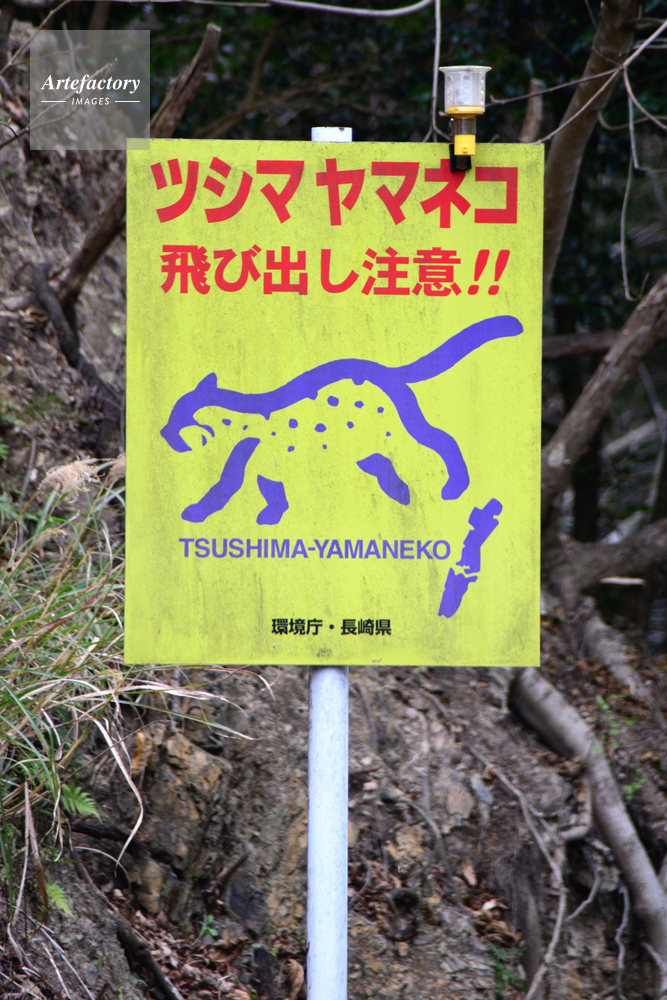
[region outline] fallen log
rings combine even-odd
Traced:
[[[602,578],[615,576],[638,577],[667,562],[667,517],[642,528],[623,540],[612,544],[598,543],[581,543],[567,539],[568,561],[574,584],[579,592],[593,589]]]

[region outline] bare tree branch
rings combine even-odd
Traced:
[[[544,295],[549,295],[557,261],[585,148],[598,119],[598,112],[606,106],[616,81],[616,74],[602,88],[592,81],[580,83],[564,115],[563,124],[578,116],[571,124],[554,137],[547,160],[545,170],[544,263]],[[631,48],[639,9],[638,0],[620,0],[616,3],[602,2],[597,28],[583,76],[589,77],[618,67]],[[585,113],[578,113],[590,101]]]
[[[667,273],[656,282],[652,289],[637,306],[580,396],[542,452],[542,520],[544,521],[554,500],[564,487],[576,463],[583,454],[609,408],[646,353],[664,330],[667,322]]]
[[[91,270],[123,227],[125,215],[126,182],[124,178],[118,184],[80,243],[69,255],[62,264],[60,273],[54,283],[56,296],[63,303],[77,297]]]
[[[431,4],[434,0],[422,0],[409,6],[383,10],[359,9],[308,2],[308,0],[267,0],[261,3],[230,0],[189,0],[189,2],[224,7],[260,7],[281,6],[311,10],[318,12],[342,14],[357,17],[382,19],[403,16],[410,14],[425,8]],[[157,3],[179,3],[183,0],[153,0]],[[122,2],[133,3],[137,0],[115,0],[115,2]]]
[[[182,1000],[180,993],[176,990],[153,955],[148,943],[136,933],[128,921],[119,914],[117,918],[116,928],[118,939],[125,950],[131,954],[140,965],[151,973],[159,989],[168,1000]]]
[[[154,116],[150,128],[150,138],[170,138],[199,90],[211,65],[220,40],[221,28],[209,23],[206,28],[200,47],[190,63],[172,83],[160,107]]]
[[[126,204],[126,181],[124,177],[118,184],[79,245],[72,251],[59,268],[57,276],[49,283],[62,305],[76,299],[91,270],[120,231],[124,223]],[[220,28],[211,24],[206,28],[202,42],[191,62],[175,80],[151,124],[151,138],[169,138],[174,132],[187,108],[197,93],[209,69],[220,38]],[[5,307],[14,310],[23,309],[34,303],[35,299],[31,291],[4,299]]]
[[[617,331],[604,331],[604,332],[581,335],[560,335],[543,339],[542,346],[542,352],[543,360],[553,361],[565,358],[607,353],[619,335]],[[660,331],[657,340],[662,341],[667,340],[667,324]]]
[[[407,15],[429,7],[434,0],[421,0],[408,6],[396,8],[392,10],[374,10],[362,8],[358,9],[324,4],[305,2],[305,0],[268,0],[269,5],[309,10],[326,13],[332,13],[365,18],[385,19]]]
[[[547,88],[544,88],[541,92],[543,96],[562,90],[575,88],[585,83],[611,76],[614,70],[608,70],[589,77],[583,77]],[[489,106],[501,106],[522,101],[529,101],[533,95],[533,91],[529,88],[529,92],[508,98],[498,99],[489,94]]]
[[[51,19],[64,7],[72,0],[63,0],[60,4],[51,10],[31,35],[29,39],[21,46],[17,50],[4,66],[0,67],[0,77],[4,75],[17,61],[26,50],[37,33],[44,28]]]
[[[251,90],[251,85],[248,86],[248,92],[239,106],[206,126],[200,130],[195,131],[194,138],[220,139],[226,136],[236,124],[243,120],[246,114],[284,105],[304,96],[311,97],[346,83],[365,72],[363,68],[334,74],[323,75],[313,80],[303,81],[278,93],[263,95]]]
[[[245,95],[240,104],[234,111],[227,113],[207,126],[203,130],[195,132],[195,138],[220,138],[249,113],[258,109],[262,102],[262,98],[259,93],[263,68],[269,54],[276,42],[282,29],[282,24],[278,20],[268,33],[261,46],[255,59]]]
[[[56,0],[14,0],[15,5],[21,9],[32,10],[44,10],[53,6]]]
[[[77,297],[90,271],[123,226],[125,216],[126,194],[126,181],[124,177],[118,184],[101,212],[80,243],[64,262],[59,275],[53,284],[54,290],[61,302],[66,302]],[[221,32],[217,26],[208,24],[200,47],[190,63],[175,80],[151,124],[151,138],[169,138],[174,132],[182,117],[198,91],[207,73],[218,45]]]
[[[638,110],[645,116],[645,120],[649,120],[657,127],[662,130],[667,132],[667,125],[663,124],[659,117],[651,114],[639,101],[636,97],[630,83],[629,76],[626,68],[624,68],[623,73],[624,84],[629,98]],[[635,166],[639,168],[639,166],[633,141],[633,161]]]

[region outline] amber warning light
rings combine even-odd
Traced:
[[[451,118],[451,132],[454,138],[453,151],[454,169],[465,170],[470,168],[470,157],[475,154],[476,142],[476,118],[484,113],[486,104],[485,99],[485,77],[490,68],[485,66],[448,66],[439,68],[444,75],[444,114]]]

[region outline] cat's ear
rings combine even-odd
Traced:
[[[211,373],[199,382],[196,388],[198,390],[209,390],[217,388],[217,377],[215,373]]]

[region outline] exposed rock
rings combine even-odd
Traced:
[[[105,984],[112,988],[111,996],[122,996],[124,1000],[142,1000],[142,992],[135,987],[135,980],[116,934],[116,916],[105,904],[99,894],[92,894],[90,887],[68,871],[67,879],[62,882],[73,917],[52,909],[49,922],[28,939],[25,948],[30,965],[36,968],[57,996],[63,995],[63,983],[72,1000],[87,1000],[100,994]]]

